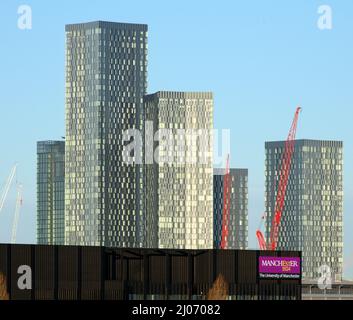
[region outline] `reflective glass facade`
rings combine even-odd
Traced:
[[[212,137],[213,123],[213,100],[212,93],[204,92],[158,92],[145,97],[145,118],[153,123],[154,132],[160,130],[159,141],[163,141],[161,129],[170,129],[174,139],[188,139],[187,129],[191,133],[203,128],[203,137],[194,136],[184,148],[179,148],[178,143],[174,144],[172,150],[168,149],[164,143],[153,146],[154,154],[159,159],[159,163],[146,164],[146,201],[148,230],[151,230],[148,242],[150,246],[160,248],[201,249],[213,247],[213,141]],[[206,139],[202,150],[200,142],[202,137]],[[206,161],[201,161],[199,157],[201,152]],[[186,133],[184,137],[180,132]],[[191,157],[196,161],[190,161]],[[175,156],[170,158],[171,153]]]
[[[339,141],[297,140],[295,146],[286,194],[285,205],[282,217],[279,233],[278,250],[301,250],[303,263],[303,278],[316,278],[320,277],[319,267],[323,265],[329,266],[334,280],[342,280],[343,250],[343,143]],[[266,185],[265,195],[267,224],[267,236],[269,236],[276,193],[279,181],[280,167],[285,142],[265,142],[266,153],[265,167]]]
[[[230,205],[228,230],[229,230],[226,249],[247,249],[248,245],[248,169],[240,169],[230,168],[230,183],[231,187],[230,192]],[[224,169],[214,169],[213,183],[214,197],[214,248],[219,249],[221,245],[222,233],[222,222],[224,198],[223,188],[224,180]]]
[[[99,21],[66,26],[66,145],[65,208],[65,243],[72,245],[99,245],[123,247],[144,247],[144,216],[142,166],[128,165],[123,162],[123,131],[134,128],[142,129],[143,125],[142,113],[143,99],[147,84],[147,25],[106,22]]]
[[[64,179],[65,141],[41,141],[37,143],[37,244],[64,244]]]

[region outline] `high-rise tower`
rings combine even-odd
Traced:
[[[38,141],[37,144],[37,244],[60,245],[64,244],[64,185],[65,173],[64,169],[65,149],[65,141]]]
[[[226,249],[247,249],[248,245],[248,170],[246,169],[231,168],[229,172],[230,178],[230,205],[229,209],[228,234],[227,245]],[[223,208],[224,202],[224,179],[225,169],[214,169],[213,183],[214,197],[214,249],[221,249],[222,229]]]
[[[142,106],[147,84],[147,25],[119,23],[97,21],[97,22],[66,25],[66,145],[65,168],[65,243],[75,245],[98,245],[122,247],[143,247],[145,236],[142,166],[126,164],[123,160],[124,154],[123,132],[128,129],[143,129]]]
[[[340,141],[296,140],[285,198],[285,204],[279,229],[278,242],[277,246],[278,250],[298,250],[302,251],[303,278],[316,278],[321,276],[320,271],[323,266],[328,266],[335,280],[341,280],[342,276],[343,252],[343,143]],[[265,166],[266,170],[266,191],[265,195],[266,207],[266,232],[268,237],[272,223],[276,192],[279,180],[280,168],[285,142],[265,142],[266,158]]]
[[[212,134],[213,126],[213,97],[211,92],[175,92],[164,91],[145,96],[146,132],[151,129],[151,142],[146,138],[146,159],[152,157],[153,164],[146,163],[146,207],[149,236],[148,243],[152,246],[163,248],[200,249],[213,247],[213,138]]]

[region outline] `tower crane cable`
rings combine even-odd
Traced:
[[[13,223],[11,239],[11,243],[16,243],[17,230],[20,212],[23,202],[22,196],[22,192],[23,188],[22,184],[18,184],[17,187],[17,193],[15,211]]]

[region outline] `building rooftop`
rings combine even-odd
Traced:
[[[213,93],[208,91],[202,92],[196,91],[198,92],[187,91],[189,92],[175,91],[159,91],[154,93],[146,95],[145,94],[145,99],[148,100],[152,99],[156,97],[160,98],[185,99],[190,98],[188,99],[193,99],[197,98],[202,99],[213,99]]]
[[[71,24],[67,24],[65,27],[65,31],[79,30],[82,29],[90,29],[99,27],[114,28],[131,30],[131,29],[135,30],[137,29],[143,31],[147,31],[148,29],[148,25],[146,24],[124,23],[120,22],[98,21],[92,21],[90,22],[79,23]]]
[[[305,139],[297,139],[296,138],[295,143],[301,145],[320,146],[328,147],[333,146],[338,146],[342,147],[343,145],[343,141],[335,140],[325,140]],[[265,146],[271,146],[282,145],[287,141],[281,140],[277,141],[269,141],[265,142]]]

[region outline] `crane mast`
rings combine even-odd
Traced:
[[[17,194],[16,201],[15,212],[14,217],[12,230],[11,243],[16,243],[17,230],[20,212],[20,210],[22,206],[23,201],[22,198],[22,188],[23,190],[22,184],[19,184],[17,187]]]
[[[12,181],[16,173],[17,165],[16,163],[12,168],[6,182],[1,195],[0,202],[0,214],[2,210],[8,194]]]
[[[225,174],[224,173],[223,188],[223,203],[222,224],[221,246],[221,249],[226,249],[228,246],[229,223],[230,203],[230,174],[229,153],[227,157],[227,158]]]
[[[285,202],[285,198],[291,166],[292,160],[292,156],[294,151],[295,143],[295,139],[298,119],[301,108],[299,106],[295,113],[294,119],[288,135],[287,139],[285,143],[285,148],[282,160],[282,164],[280,174],[280,179],[276,198],[274,214],[270,235],[270,239],[271,250],[276,250],[278,241],[279,225],[280,227],[281,219]]]
[[[267,247],[266,242],[264,238],[263,234],[259,229],[256,231],[256,235],[258,240],[260,250],[267,250]]]
[[[276,250],[277,249],[279,230],[282,215],[285,203],[285,199],[288,182],[289,177],[291,168],[292,158],[294,150],[298,119],[301,108],[297,107],[292,124],[289,131],[285,144],[284,151],[280,168],[280,174],[276,197],[275,200],[274,213],[271,226],[269,239],[269,243],[267,246],[265,239],[261,230],[257,230],[256,234],[259,244],[260,249]]]

